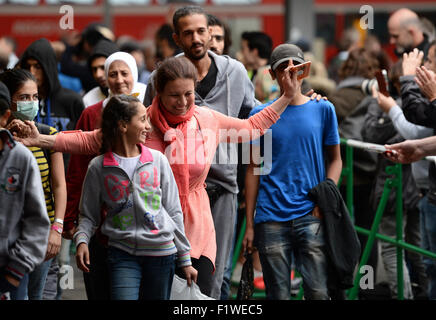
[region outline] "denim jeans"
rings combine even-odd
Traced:
[[[422,248],[436,253],[436,206],[429,202],[427,195],[421,199],[419,205],[421,221],[421,226]],[[436,300],[436,261],[423,255],[423,260],[426,270],[427,275],[429,279],[428,294],[428,298],[432,300]]]
[[[397,250],[396,246],[388,242],[382,241],[381,244],[381,255],[387,280],[391,294],[392,299],[396,299],[398,295],[397,270]],[[380,223],[379,230],[380,233],[389,237],[394,238],[396,237],[396,217],[393,215],[385,215],[382,218]],[[404,253],[403,258],[403,293],[404,299],[413,299],[413,293],[410,278],[409,270],[407,267]],[[403,232],[406,233],[406,229],[408,226],[408,216],[407,213],[403,216]]]
[[[122,250],[113,247],[109,247],[108,252],[108,261],[110,273],[111,285],[111,298],[114,300],[169,300],[171,291],[172,283],[175,271],[175,254],[164,256],[134,256]]]
[[[28,287],[27,293],[29,300],[43,300],[43,295],[47,277],[49,270],[51,264],[53,259],[51,259],[43,262],[39,265],[29,274],[29,278]]]
[[[29,274],[24,274],[24,275],[21,280],[19,285],[15,291],[16,292],[11,292],[11,300],[20,300],[20,301],[24,300],[28,300],[28,292]]]
[[[57,257],[56,257],[52,259],[47,275],[43,293],[43,300],[56,300],[58,283],[58,279],[60,268],[57,259]]]
[[[291,286],[290,279],[292,263],[292,253],[295,260],[295,266],[300,273],[303,279],[303,287],[306,300],[329,300],[327,284],[327,265],[326,248],[323,228],[319,219],[309,214],[304,216],[287,222],[272,222],[260,223],[255,226],[255,245],[259,251],[260,260],[262,268],[266,290],[267,299],[284,300],[290,299]]]

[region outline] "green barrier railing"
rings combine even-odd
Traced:
[[[355,300],[358,295],[362,275],[359,271],[367,262],[376,238],[394,245],[397,247],[397,297],[400,301],[404,299],[403,259],[404,249],[413,252],[435,259],[436,259],[436,253],[426,250],[403,241],[403,214],[402,179],[402,164],[394,164],[386,168],[386,172],[392,176],[385,181],[383,192],[377,208],[373,223],[370,230],[355,226],[357,232],[368,236],[367,242],[362,254],[360,262],[354,280],[352,288],[347,291],[347,300]],[[340,186],[345,177],[346,181],[346,197],[345,201],[352,220],[354,216],[353,187],[353,148],[359,148],[371,151],[379,151],[383,150],[383,146],[354,140],[341,138],[341,144],[345,146],[345,165],[342,170],[338,185]],[[390,194],[394,190],[396,193],[395,211],[396,215],[396,235],[395,239],[377,232]],[[241,251],[246,225],[246,221],[244,216],[242,225],[235,246],[232,263],[232,273],[236,266]],[[261,290],[255,290],[252,298],[265,298],[265,293]],[[298,296],[291,298],[294,300],[299,300],[303,298],[303,290],[301,284]],[[427,160],[436,162],[436,157],[426,157]],[[232,298],[236,298],[235,293]]]
[[[404,300],[403,258],[404,250],[410,251],[436,259],[436,253],[431,252],[403,241],[403,207],[402,184],[402,164],[393,164],[395,165],[386,167],[386,172],[393,178],[387,178],[384,185],[382,196],[378,205],[373,223],[370,230],[355,226],[356,231],[368,236],[368,239],[361,258],[354,280],[353,287],[348,291],[347,296],[348,300],[353,300],[357,298],[360,282],[362,275],[359,271],[363,265],[367,263],[375,238],[391,243],[397,247],[397,296],[398,300]],[[396,228],[396,235],[395,239],[384,235],[377,232],[390,194],[394,189],[396,193],[395,204]],[[345,144],[347,157],[345,170],[343,171],[343,175],[353,175],[353,165],[352,161],[348,161],[348,155],[352,156],[353,148],[360,148],[372,151],[384,148],[381,146],[357,141],[349,139],[341,139],[341,144]],[[353,186],[349,184],[347,178],[347,196],[346,203],[351,214],[353,202],[349,199],[353,199],[352,190]],[[348,198],[349,191],[352,195]]]

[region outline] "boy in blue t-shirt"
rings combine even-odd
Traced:
[[[326,250],[320,210],[308,197],[309,190],[328,178],[337,183],[341,174],[342,164],[340,153],[340,143],[334,106],[330,102],[323,100],[316,102],[300,93],[302,80],[298,80],[295,79],[296,93],[292,102],[283,113],[277,123],[271,126],[269,134],[261,138],[260,143],[253,143],[253,148],[262,148],[265,152],[263,169],[259,169],[260,158],[258,150],[253,150],[251,162],[247,169],[245,186],[247,224],[244,240],[244,248],[251,252],[253,247],[253,239],[259,252],[268,299],[290,299],[290,287],[291,255],[295,258],[296,266],[303,278],[303,286],[306,299],[329,299],[327,284],[327,267]],[[297,45],[283,44],[275,48],[271,56],[271,67],[270,71],[272,78],[277,80],[281,89],[283,73],[291,60],[294,65],[305,62],[302,50]],[[250,116],[260,111],[272,102],[253,108]]]

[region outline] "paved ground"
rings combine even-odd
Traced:
[[[75,257],[72,252],[70,255],[70,261],[69,265],[71,265],[73,271],[74,283],[74,287],[71,289],[67,289],[63,291],[62,296],[62,300],[87,300],[87,298],[83,278],[83,273],[77,267],[75,261]],[[377,272],[377,280],[379,281],[385,279],[385,275],[383,271],[383,267],[381,264],[381,257],[379,257],[379,266]],[[234,275],[231,289],[231,293],[236,296],[237,288],[237,275]]]
[[[83,275],[82,271],[77,268],[74,255],[70,255],[70,264],[73,270],[74,281],[74,285],[73,289],[69,289],[63,290],[62,295],[62,300],[87,300],[85,288],[83,279]]]

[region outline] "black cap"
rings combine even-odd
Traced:
[[[0,99],[3,99],[7,101],[9,105],[11,104],[11,100],[9,91],[7,87],[4,83],[0,81]]]
[[[297,46],[292,44],[281,44],[274,49],[271,55],[270,64],[273,71],[282,63],[291,60],[294,62],[303,63],[305,62],[304,57],[303,51]]]

